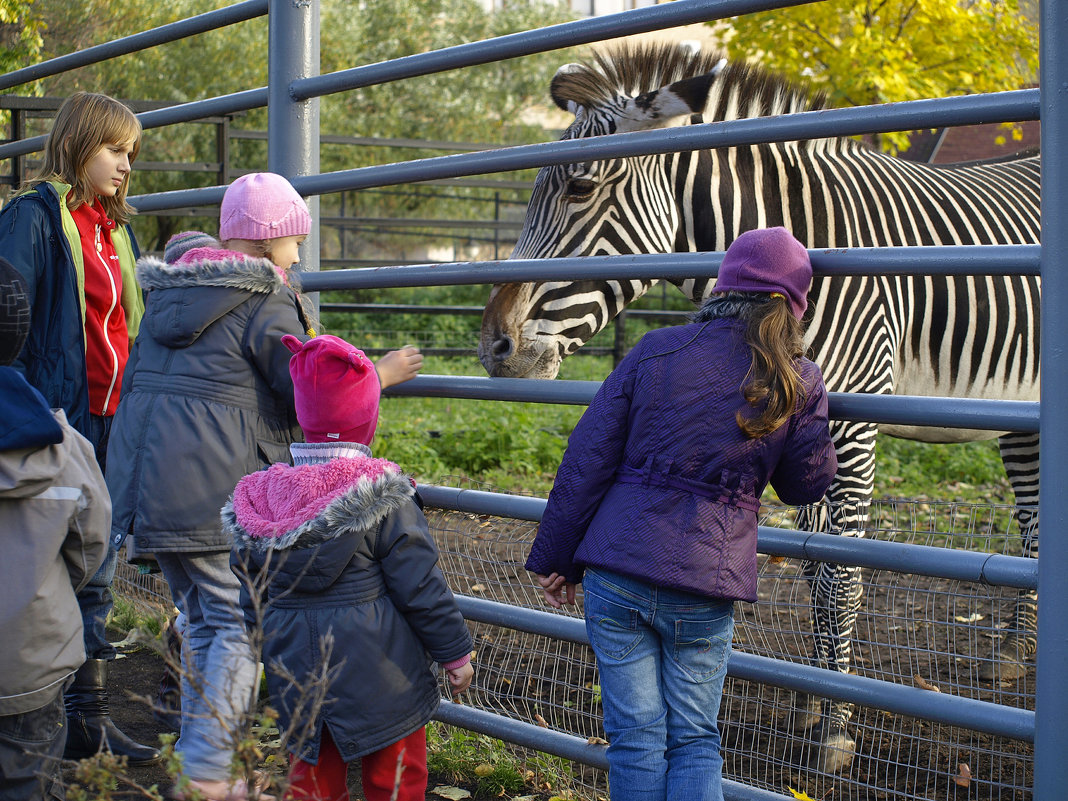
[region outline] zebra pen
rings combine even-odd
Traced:
[[[1053,572],[1064,559],[1068,498],[1059,488],[1068,441],[1055,401],[1068,378],[1068,315],[1058,313],[1068,286],[1068,178],[1068,0],[1041,0],[1040,89],[793,114],[522,146],[320,174],[318,104],[320,96],[521,56],[779,7],[740,0],[683,0],[319,75],[319,2],[248,1],[0,76],[2,89],[266,14],[269,23],[268,86],[139,114],[146,129],[267,106],[268,169],[289,177],[317,215],[317,196],[336,192],[652,153],[1000,121],[1041,120],[1043,243],[946,247],[815,249],[811,254],[816,275],[999,275],[1042,276],[1042,383],[1051,402],[835,393],[830,414],[837,421],[1041,433],[1039,517],[1044,542],[1038,559],[1020,557],[1020,529],[1011,507],[876,500],[869,511],[866,539],[797,530],[795,510],[767,508],[760,528],[760,603],[741,606],[721,714],[727,799],[782,799],[790,786],[819,799],[1060,799],[1068,786],[1067,691],[1057,669],[1068,662],[1068,585]],[[544,611],[536,585],[521,568],[545,499],[498,493],[462,484],[420,487],[446,572],[477,640],[476,682],[468,704],[441,704],[438,719],[564,759],[550,764],[578,796],[603,794],[604,745],[599,740],[598,687],[580,616]],[[318,272],[318,228],[314,225],[304,252],[305,286],[309,291],[407,286],[665,278],[714,276],[721,253],[672,253],[499,261]],[[805,561],[850,566],[861,571],[865,598],[855,621],[850,672],[813,665]],[[517,402],[586,404],[597,390],[596,382],[424,375],[386,394]],[[793,710],[795,693],[852,704],[857,755],[838,772],[808,764],[815,742],[784,724]],[[980,657],[1001,634],[1003,606],[1038,588],[1037,656],[1034,670],[1016,682],[982,681]],[[131,197],[132,205],[145,212],[219,204],[224,186]],[[13,158],[41,149],[43,137],[0,145],[0,158]],[[127,573],[118,591],[160,596],[166,591]]]

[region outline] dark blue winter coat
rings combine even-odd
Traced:
[[[555,572],[578,584],[585,566],[600,567],[657,585],[724,599],[756,600],[756,546],[758,501],[769,480],[783,502],[800,505],[820,500],[836,472],[837,462],[828,427],[827,393],[818,367],[806,358],[796,362],[805,390],[794,416],[775,432],[753,440],[738,427],[734,414],[747,406],[741,391],[750,367],[750,351],[744,340],[745,323],[733,318],[662,329],[647,334],[608,377],[571,435],[526,566],[542,576]]]
[[[0,252],[22,275],[32,299],[31,331],[21,354],[13,365],[42,393],[51,407],[63,409],[71,425],[83,435],[90,435],[90,413],[85,348],[84,322],[85,316],[84,269],[77,227],[63,200],[71,189],[65,184],[40,183],[34,190],[16,196],[7,203],[0,214]],[[131,342],[136,335],[144,307],[134,273],[138,247],[129,226],[118,226],[112,233],[112,241],[119,259],[123,280],[122,301]]]

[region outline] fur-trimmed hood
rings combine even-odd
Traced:
[[[296,274],[283,271],[266,258],[251,257],[238,252],[215,248],[196,248],[189,251],[175,264],[170,264],[155,257],[147,256],[137,260],[136,278],[146,293],[146,315],[143,326],[155,340],[171,348],[184,348],[194,343],[207,328],[251,297],[277,293],[297,282]]]
[[[188,250],[177,263],[171,264],[152,256],[145,256],[138,260],[136,268],[136,279],[144,291],[196,286],[230,287],[253,292],[275,292],[291,282],[286,272],[277,267],[267,258],[249,256],[240,252],[217,248],[205,247]]]
[[[348,458],[337,458],[323,464],[307,464],[295,466],[277,463],[266,470],[248,475],[238,483],[231,498],[222,509],[223,530],[231,536],[237,547],[260,552],[271,550],[312,547],[344,535],[362,532],[372,528],[414,495],[414,485],[397,465],[384,459],[359,456]]]

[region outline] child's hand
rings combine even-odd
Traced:
[[[473,666],[469,661],[465,664],[458,668],[446,670],[446,672],[453,695],[457,695],[467,690],[471,683],[473,678]]]
[[[560,609],[564,604],[576,605],[576,585],[566,581],[565,577],[554,572],[548,576],[536,574],[537,580],[542,589],[547,603],[554,608]]]
[[[389,352],[379,359],[375,366],[383,389],[412,379],[420,372],[423,362],[423,357],[418,348],[412,345],[406,345],[402,349]]]

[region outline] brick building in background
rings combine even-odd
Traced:
[[[1012,131],[998,123],[993,123],[920,131],[912,135],[909,149],[899,154],[904,159],[941,164],[1008,157],[1026,149],[1038,147],[1040,142],[1040,122],[1036,120],[1018,123],[1023,135],[1019,140],[1012,138]],[[997,144],[999,136],[1005,140],[1004,144]]]

